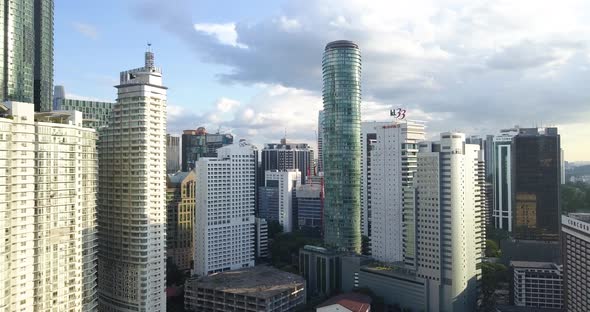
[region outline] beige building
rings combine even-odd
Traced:
[[[167,182],[167,242],[166,247],[168,260],[175,264],[179,269],[189,271],[192,267],[194,244],[194,222],[196,182],[196,177],[194,171],[188,172],[179,172],[168,175]]]
[[[82,113],[77,111],[58,111],[43,113],[35,113],[33,104],[17,102],[8,102],[0,106],[0,294],[0,311],[96,311],[96,226],[95,222],[97,173],[96,130],[82,127]]]

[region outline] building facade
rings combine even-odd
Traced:
[[[66,97],[64,86],[55,86],[53,101],[53,110],[76,110],[82,112],[85,126],[99,130],[107,126],[111,116],[114,107],[116,103],[112,102],[104,102],[88,100],[72,99]]]
[[[305,245],[299,252],[299,268],[300,274],[305,280],[307,292],[311,297],[320,296],[330,296],[342,288],[341,261],[341,253],[321,247]]]
[[[34,104],[17,102],[6,102],[0,109],[0,226],[2,230],[0,234],[0,283],[2,290],[0,294],[0,311],[97,311],[96,281],[96,196],[97,172],[96,131],[82,127],[82,115],[79,111],[34,113]]]
[[[514,162],[514,172],[513,176],[514,184],[514,212],[513,216],[514,230],[514,237],[522,239],[551,240],[559,240],[561,209],[560,204],[561,170],[561,158],[560,138],[557,128],[521,128],[518,135],[513,138],[514,146],[513,156]]]
[[[180,170],[180,137],[168,134],[167,133],[166,140],[166,165],[167,173],[169,174],[177,172]]]
[[[323,191],[321,183],[309,183],[304,185],[299,185],[296,190],[297,210],[298,226],[300,230],[308,229],[307,230],[321,231],[322,227],[323,201]]]
[[[512,232],[513,228],[512,224],[513,220],[513,157],[513,148],[512,141],[514,136],[518,133],[518,128],[510,129],[501,130],[501,134],[493,138],[493,152],[492,156],[493,168],[493,177],[494,203],[493,216],[495,228]]]
[[[403,225],[404,201],[405,193],[411,190],[416,169],[418,142],[424,140],[424,124],[409,121],[402,123],[390,123],[364,122],[361,127],[363,140],[362,173],[363,184],[362,188],[363,218],[367,224],[363,229],[369,235],[373,257],[378,260],[388,262],[403,261]]]
[[[545,308],[562,309],[564,300],[563,293],[563,287],[562,266],[552,263],[538,262],[511,261],[511,270],[513,274],[513,286],[512,284],[514,305],[518,306],[536,308]]]
[[[220,133],[208,133],[204,127],[200,127],[196,130],[184,130],[182,136],[182,157],[181,170],[184,172],[194,169],[196,162],[202,157],[217,157],[217,149],[221,148],[221,147],[233,144],[234,139],[232,135],[228,133],[224,134]]]
[[[54,0],[22,0],[14,1],[4,0],[0,12],[0,20],[2,24],[2,36],[0,36],[0,86],[0,101],[15,101],[35,104],[35,111],[51,111],[53,80],[53,47],[54,41],[53,34]]]
[[[185,288],[185,311],[194,311],[223,312],[230,311],[257,312],[282,312],[297,311],[306,303],[306,296],[305,281],[299,276],[276,269],[270,266],[257,266],[252,268],[247,268],[229,272],[223,272],[203,277],[192,278],[187,281]]]
[[[590,298],[587,293],[590,288],[590,271],[587,264],[590,263],[590,214],[571,214],[568,216],[562,216],[561,221],[561,241],[563,262],[565,301],[565,311],[570,312],[575,312],[590,311]]]
[[[196,176],[193,170],[189,172],[179,172],[167,175],[167,189],[166,194],[167,210],[166,245],[167,261],[171,261],[181,270],[189,272],[192,268],[194,245],[194,226],[195,222],[194,218],[196,191]]]
[[[165,287],[166,207],[166,88],[162,84],[161,69],[154,66],[154,53],[147,51],[145,55],[145,65],[140,68],[121,72],[117,101],[107,128],[100,131],[99,157],[99,189],[98,208],[99,264],[98,276],[99,286],[99,306],[101,311],[166,311]]]
[[[265,171],[265,187],[258,193],[266,195],[259,202],[259,212],[260,216],[269,220],[277,220],[283,227],[283,232],[292,232],[297,223],[294,219],[297,217],[297,212],[296,189],[301,179],[301,173],[297,170],[277,171],[273,170]]]
[[[414,181],[414,209],[415,221],[413,225],[415,242],[414,249],[406,248],[415,258],[414,262],[418,277],[426,280],[430,311],[474,311],[476,306],[477,286],[481,273],[478,266],[481,261],[482,241],[479,228],[478,202],[484,191],[478,183],[478,164],[482,156],[477,145],[465,144],[465,136],[461,133],[442,133],[440,142],[420,142],[417,162],[418,168]]]
[[[269,171],[277,171],[298,170],[300,173],[300,184],[305,184],[308,176],[311,172],[313,164],[313,151],[308,144],[302,143],[287,143],[286,139],[282,139],[280,144],[273,144],[275,143],[266,144],[261,154],[261,165],[260,170]],[[260,185],[264,185],[264,180],[259,181]]]
[[[214,158],[203,157],[197,161],[195,170],[197,179],[195,237],[194,273],[200,276],[254,266],[255,254],[255,220],[254,207],[255,201],[256,147],[244,141],[218,149],[218,156]]]
[[[361,151],[360,137],[361,111],[360,107],[361,97],[361,55],[358,45],[350,41],[341,40],[328,43],[325,48],[322,64],[323,84],[324,121],[323,132],[323,167],[325,180],[324,233],[324,238],[326,245],[337,249],[360,253],[361,249],[361,227],[360,223]]]
[[[325,111],[321,110],[318,113],[318,121],[317,142],[317,147],[318,153],[316,173],[323,172],[323,135],[324,129],[323,131],[324,123],[324,112]]]
[[[256,258],[268,258],[269,254],[268,245],[268,224],[266,220],[261,218],[255,218],[256,232]]]

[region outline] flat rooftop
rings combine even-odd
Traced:
[[[515,267],[518,268],[523,268],[544,269],[557,269],[557,265],[553,263],[549,262],[543,262],[523,261],[512,261],[511,260],[510,265]]]
[[[217,273],[209,276],[192,279],[188,281],[196,288],[202,288],[211,289],[228,293],[260,298],[269,298],[279,294],[285,291],[289,291],[294,287],[304,287],[305,281],[301,276],[290,273],[268,266],[257,266],[255,267]]]

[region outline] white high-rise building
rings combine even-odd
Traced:
[[[492,168],[493,172],[494,205],[493,212],[493,216],[495,228],[512,231],[513,210],[513,175],[512,177],[513,165],[513,146],[512,141],[514,136],[518,134],[518,128],[501,130],[500,135],[494,137],[493,142],[493,153],[492,158],[493,164]]]
[[[390,122],[365,122],[361,123],[362,148],[361,165],[362,171],[361,198],[363,234],[369,236],[371,244],[371,250],[374,258],[381,261],[394,262],[403,260],[403,230],[404,194],[411,185],[416,168],[417,142],[424,140],[424,124],[409,121],[404,123]]]
[[[474,311],[476,307],[477,289],[477,281],[481,275],[477,264],[481,262],[481,220],[480,199],[483,194],[483,187],[478,183],[480,172],[485,175],[485,170],[480,170],[479,162],[484,158],[477,145],[465,144],[465,135],[461,133],[442,133],[440,142],[424,142],[419,144],[418,161],[418,169],[414,179],[415,195],[415,263],[418,277],[426,279],[429,311]]]
[[[0,103],[0,291],[0,311],[97,311],[96,286],[96,226],[95,222],[97,173],[96,134],[95,129],[83,128],[82,113],[77,111],[58,111],[42,113],[34,113],[34,104],[16,102]]]
[[[166,311],[165,285],[166,218],[166,88],[162,84],[162,76],[161,69],[154,66],[154,54],[148,50],[145,55],[145,66],[137,69],[121,72],[117,101],[107,127],[100,131],[99,150],[99,196],[98,206],[99,264],[98,278],[99,290],[99,306],[102,311]]]
[[[283,232],[292,232],[294,220],[293,216],[294,194],[301,178],[301,174],[299,170],[274,171],[265,171],[265,182],[267,187],[273,186],[278,188],[278,198],[276,203],[273,202],[268,204],[277,204],[276,210],[278,213],[278,221],[283,227]],[[265,207],[269,210],[274,211],[275,207]]]
[[[200,158],[196,163],[195,171],[197,175],[195,239],[194,273],[201,276],[246,267],[254,266],[255,254],[255,189],[256,159],[257,151],[256,147],[243,141],[217,149],[218,156],[214,158]]]

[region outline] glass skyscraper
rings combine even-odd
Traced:
[[[324,237],[326,246],[340,250],[361,253],[360,201],[361,173],[361,147],[359,138],[361,133],[361,112],[360,108],[361,98],[361,57],[358,45],[350,41],[341,40],[332,42],[326,45],[322,63],[324,116],[323,131],[323,160],[325,183]]]
[[[2,24],[2,30],[0,34],[0,54],[2,58],[0,62],[0,100],[6,100],[35,103],[35,111],[50,111],[52,103],[53,63],[53,20],[54,0],[4,0],[1,5],[0,14],[0,20]]]

